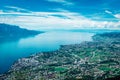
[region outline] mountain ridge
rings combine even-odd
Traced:
[[[44,31],[40,31],[30,30],[22,28],[18,27],[20,26],[12,25],[8,24],[0,23],[0,43],[5,42],[10,42],[19,40],[20,38],[24,38],[34,36],[39,34],[44,33]]]
[[[27,37],[32,35],[36,35],[44,32],[41,31],[29,30],[28,29],[20,28],[19,26],[13,25],[2,23],[0,23],[0,38],[7,38],[5,37],[10,38],[16,38]]]

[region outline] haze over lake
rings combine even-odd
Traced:
[[[90,41],[93,39],[90,37],[94,35],[94,33],[90,33],[78,32],[62,31],[54,32],[56,31],[50,31],[52,32],[47,32],[34,36],[33,36],[26,38],[22,38],[18,40],[4,42],[0,42],[0,55],[1,53],[0,60],[0,73],[2,73],[8,70],[13,63],[18,59],[20,58],[27,57],[32,54],[34,54],[38,52],[47,51],[53,51],[59,49],[60,45],[75,44],[80,43],[84,41]]]

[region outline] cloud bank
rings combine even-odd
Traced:
[[[88,28],[95,29],[120,29],[120,23],[119,18],[120,20],[120,14],[114,14],[110,11],[109,10],[105,10],[105,13],[109,14],[115,17],[118,21],[106,20],[95,20],[91,18],[85,17],[85,16],[81,14],[76,12],[72,12],[67,10],[61,9],[58,10],[60,11],[52,12],[41,12],[43,11],[38,12],[32,11],[25,9],[13,6],[5,6],[5,7],[10,9],[8,11],[0,10],[0,23],[6,23],[20,26],[24,28],[39,30],[44,29],[42,30],[49,29],[79,29],[84,28],[84,29]],[[49,1],[61,3],[67,4],[69,3],[65,0],[57,1],[59,0],[47,0]],[[100,17],[98,16],[93,16],[96,17]],[[108,17],[107,19],[109,19]]]

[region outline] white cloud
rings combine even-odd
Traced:
[[[29,10],[22,8],[14,6],[5,6],[5,8],[7,8],[18,11],[18,12],[22,11],[26,11],[29,12]]]
[[[50,28],[51,29],[66,29],[81,28],[107,28],[112,29],[119,28],[120,30],[120,22],[104,21],[95,21],[87,18],[77,13],[69,12],[39,12],[23,13],[14,13],[16,12],[6,13],[3,12],[1,13],[7,16],[0,16],[0,22],[2,23],[6,23],[11,24],[18,25],[25,28],[32,29],[46,29]],[[63,16],[68,17],[66,18],[60,17]],[[61,15],[61,16],[54,16],[56,15]],[[17,14],[17,16],[13,16],[15,15]]]
[[[0,14],[3,14],[5,12],[2,10],[0,10]]]
[[[120,14],[115,14],[114,16],[119,19],[120,19]]]
[[[73,3],[66,0],[46,0],[50,2],[55,2],[60,3],[64,5],[73,5]]]
[[[107,10],[105,10],[106,13],[111,14],[112,14],[112,12]]]
[[[118,14],[120,13],[114,14],[110,11],[106,10],[105,12],[112,15],[113,16],[118,19],[120,19],[120,14]]]

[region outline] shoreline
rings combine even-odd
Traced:
[[[118,75],[120,71],[119,67],[120,67],[119,62],[120,64],[120,58],[118,57],[119,53],[120,45],[118,42],[117,44],[112,42],[109,43],[97,41],[86,41],[88,42],[83,42],[79,44],[65,45],[61,45],[59,50],[47,52],[43,52],[38,54],[31,55],[30,57],[24,58],[19,59],[14,65],[12,65],[11,69],[8,73],[3,75],[4,78],[9,80],[16,76],[19,80],[20,76],[25,76],[21,79],[23,79],[27,80],[29,78],[34,80],[35,79],[56,79],[60,80],[69,79],[78,79],[91,78],[91,80],[95,79],[96,80],[100,78],[101,80],[113,77],[116,77],[112,75]],[[115,49],[116,50],[111,50],[111,48]],[[16,73],[20,75],[13,74]],[[28,76],[28,74],[30,75],[32,76]],[[108,40],[107,37],[106,39]],[[12,77],[7,77],[10,76]],[[98,37],[97,35],[96,37]]]

